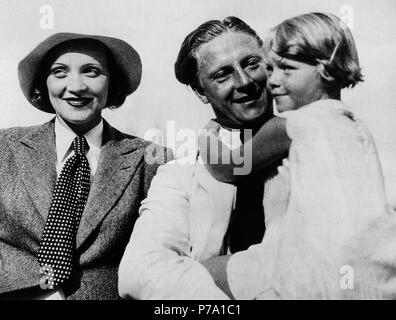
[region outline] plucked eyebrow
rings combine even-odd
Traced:
[[[51,70],[53,67],[60,66],[65,66],[66,68],[67,65],[62,63],[55,62],[54,64],[53,62],[50,66]]]
[[[89,62],[87,63],[86,63],[82,65],[81,66],[81,67],[94,66],[103,67],[104,69],[104,66],[102,64],[94,62]],[[52,66],[57,65],[59,65],[67,67],[68,65],[64,63],[60,62],[54,62],[52,65]]]
[[[79,67],[82,69],[89,67],[96,67],[102,69],[100,70],[104,70],[106,69],[102,64],[98,63],[94,63],[89,62],[91,63],[84,64]],[[65,67],[69,67],[68,65],[60,62],[54,62],[50,67],[51,70],[56,67],[60,67],[58,66]]]
[[[96,63],[88,63],[83,65],[82,66],[82,67],[93,66],[102,67],[100,68],[105,68],[102,64]]]

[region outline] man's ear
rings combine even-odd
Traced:
[[[206,96],[203,92],[202,88],[193,87],[192,89],[193,89],[195,93],[198,97],[204,104],[208,104],[209,102],[209,101]]]

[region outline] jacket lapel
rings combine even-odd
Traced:
[[[46,221],[50,207],[52,195],[56,181],[56,152],[54,126],[54,120],[36,128],[21,139],[21,149],[15,152],[22,178],[29,194],[34,204],[41,216],[42,222]]]
[[[123,193],[130,181],[144,155],[144,150],[143,145],[140,139],[130,139],[104,121],[103,141],[97,170],[91,184],[89,195],[87,201],[81,220],[77,235],[77,248],[79,248],[91,233],[100,223],[106,215],[114,206]]]
[[[196,190],[192,190],[192,197],[190,201],[191,209],[190,223],[191,229],[191,239],[193,246],[192,256],[198,260],[203,260],[217,255],[220,253],[224,237],[227,230],[234,203],[236,188],[234,185],[220,182],[213,178],[206,168],[201,159],[199,157],[194,169],[193,185]]]

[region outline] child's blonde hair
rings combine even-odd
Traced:
[[[363,81],[359,60],[354,40],[350,30],[339,18],[334,15],[325,13],[308,13],[288,19],[271,29],[270,33],[265,42],[265,48],[267,52],[272,51],[282,57],[303,62],[312,65],[319,65],[319,71],[325,83],[331,86],[338,85],[342,88],[356,85],[359,81]]]

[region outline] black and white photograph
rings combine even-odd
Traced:
[[[238,300],[396,300],[396,85],[393,79],[396,69],[396,2],[392,0],[264,0],[67,0],[0,0],[0,231],[0,300],[157,300],[149,312],[153,317],[172,316],[178,319],[206,315],[239,316],[242,312]],[[169,300],[196,302],[179,305]]]

